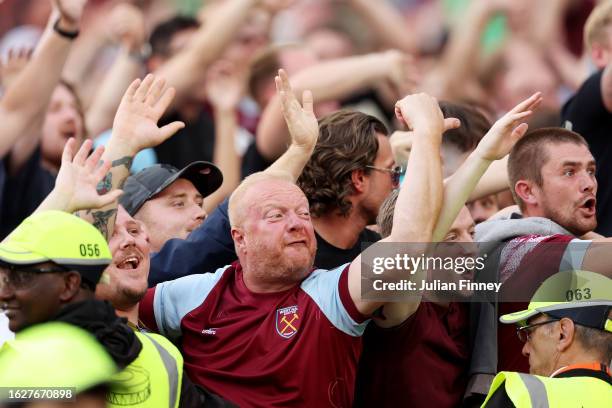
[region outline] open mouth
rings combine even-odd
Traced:
[[[60,128],[59,132],[63,138],[67,139],[71,137],[75,137],[76,133],[76,128],[73,126],[67,126]]]
[[[134,256],[129,256],[117,264],[117,268],[125,270],[136,269],[139,265],[141,261],[138,257]]]
[[[596,204],[596,200],[593,198],[588,198],[580,207],[581,209],[585,209],[586,211],[590,213],[595,211]]]

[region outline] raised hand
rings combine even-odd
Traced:
[[[542,102],[542,96],[541,92],[537,92],[517,105],[493,124],[491,128],[479,143],[475,151],[482,159],[491,161],[500,159],[507,155],[518,140],[524,136],[528,129],[528,125],[521,122],[533,113],[533,110]]]
[[[415,66],[414,59],[409,55],[396,50],[388,50],[383,55],[384,60],[383,63],[389,68],[388,77],[389,81],[400,97],[412,92],[412,91],[420,79],[418,71]]]
[[[103,146],[98,147],[95,151],[88,156],[93,143],[91,140],[86,140],[75,155],[76,142],[74,138],[70,138],[64,147],[61,166],[57,176],[53,193],[59,196],[65,204],[64,211],[71,212],[88,209],[96,209],[110,204],[117,200],[122,192],[121,190],[114,190],[100,196],[97,189],[98,183],[104,178],[111,166],[111,161],[99,162],[104,150]]]
[[[18,50],[9,49],[6,61],[4,62],[0,61],[0,77],[2,86],[6,89],[12,84],[17,76],[27,64],[31,57],[33,49],[23,48]]]
[[[77,30],[86,4],[88,0],[53,0],[53,7],[59,12],[61,28],[69,30]]]
[[[206,93],[209,101],[215,109],[227,110],[235,110],[243,94],[244,83],[231,61],[220,60],[208,69],[206,81]]]
[[[110,35],[112,39],[120,43],[131,51],[139,51],[145,40],[146,34],[144,19],[143,13],[136,7],[128,3],[120,3],[112,9],[108,18],[108,24],[110,31]]]
[[[159,128],[157,123],[172,101],[175,94],[174,88],[165,88],[165,81],[150,74],[143,80],[137,79],[129,86],[121,101],[114,120],[112,137],[129,147],[130,153],[134,155],[145,148],[157,146],[185,126],[183,122],[176,121]]]
[[[282,111],[286,122],[294,145],[313,148],[318,138],[319,130],[318,122],[313,109],[313,98],[312,93],[308,90],[304,91],[302,97],[302,105],[297,99],[293,93],[286,72],[281,68],[275,78],[276,88],[281,100]]]
[[[437,135],[441,138],[443,132],[460,126],[460,121],[456,118],[444,118],[439,106],[437,99],[424,93],[419,93],[406,96],[395,104],[395,114],[399,121],[407,126],[409,130],[416,132],[422,131]]]

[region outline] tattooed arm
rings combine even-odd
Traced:
[[[166,140],[185,125],[181,122],[174,122],[159,128],[157,123],[171,102],[174,97],[174,88],[165,88],[165,81],[152,75],[147,75],[144,80],[137,79],[129,86],[122,99],[114,119],[112,135],[102,156],[102,160],[112,162],[110,170],[99,183],[97,189],[99,194],[106,194],[116,189],[121,189],[129,173],[133,158],[138,152],[146,148],[153,147]],[[108,239],[112,236],[117,208],[117,201],[99,209],[82,212],[77,215],[87,219]]]

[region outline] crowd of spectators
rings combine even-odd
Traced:
[[[612,161],[612,5],[608,0],[0,0],[0,277],[0,404],[16,401],[14,389],[68,387],[73,402],[81,406],[204,407],[230,406],[451,407],[612,406],[612,177],[607,165]],[[487,254],[487,272],[457,270],[441,279],[458,286],[461,279],[500,285],[494,297],[480,298],[470,289],[446,297],[427,287],[402,300],[366,296],[367,270],[373,252],[406,251],[415,257],[442,247],[456,258]],[[433,283],[439,271],[427,267],[409,273],[396,266],[386,274]]]

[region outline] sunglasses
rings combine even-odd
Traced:
[[[0,266],[0,288],[4,289],[9,287],[14,290],[25,289],[31,286],[34,281],[35,277],[41,274],[52,273],[60,273],[69,271],[68,269],[58,265],[51,267],[34,267],[10,265]]]
[[[403,171],[401,170],[403,170],[401,166],[396,166],[390,169],[388,168],[384,168],[368,165],[364,167],[375,170],[382,171],[389,173],[393,184],[395,187],[399,186],[400,182],[400,178]]]

